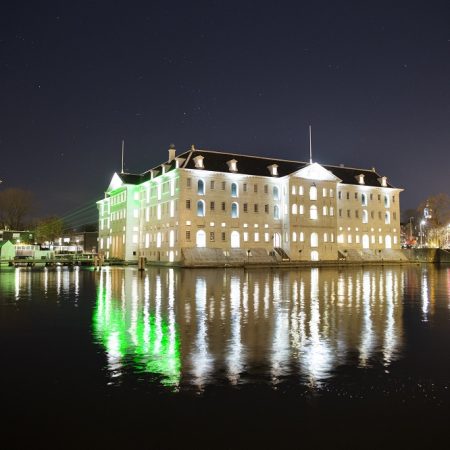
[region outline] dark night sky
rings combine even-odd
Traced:
[[[102,196],[114,171],[120,169],[120,150],[122,137],[126,143],[126,169],[141,172],[167,159],[167,146],[173,142],[180,153],[192,145],[203,148],[304,160],[308,159],[308,124],[312,122],[314,157],[318,162],[368,168],[374,166],[396,186],[403,187],[402,208],[414,207],[429,194],[449,192],[450,140],[450,1],[363,2],[167,1],[137,2],[25,2],[17,1],[2,5],[0,12],[0,177],[3,181],[0,188],[17,187],[34,190],[40,202],[36,214],[62,213],[88,205]]]

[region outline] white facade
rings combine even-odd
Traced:
[[[99,200],[99,250],[107,257],[131,261],[143,255],[149,261],[165,263],[182,263],[189,252],[195,249],[209,258],[234,255],[238,259],[275,254],[288,257],[292,261],[336,260],[357,251],[373,252],[400,248],[400,230],[399,189],[390,186],[385,177],[380,177],[375,171],[254,157],[191,149],[176,158],[171,153],[171,160],[141,175],[127,174],[115,174],[103,200]]]

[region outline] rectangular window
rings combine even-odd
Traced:
[[[358,199],[358,194],[359,193],[355,192],[355,199]]]
[[[226,211],[226,206],[225,202],[222,202],[221,205],[221,209],[222,211]]]
[[[243,183],[243,192],[247,192],[247,183]]]
[[[291,193],[292,195],[296,195],[296,187],[293,185],[291,188]]]
[[[243,232],[243,238],[244,242],[248,242],[248,232]]]
[[[212,180],[210,182],[210,188],[212,191],[215,187],[215,182],[216,181]]]
[[[339,209],[339,217],[342,217],[342,209]]]
[[[254,204],[254,212],[257,213],[258,213],[258,204]]]
[[[259,232],[255,232],[254,235],[254,242],[259,242]]]
[[[212,201],[210,203],[210,210],[213,211],[215,210],[215,203],[216,202]]]
[[[304,207],[303,205],[299,205],[299,214],[302,214],[300,215],[304,214]]]
[[[191,186],[191,178],[187,178],[186,182],[187,180],[187,188],[190,188]]]
[[[189,241],[190,241],[191,237],[191,233],[190,230],[187,230],[186,233],[186,240]]]
[[[269,213],[269,206],[270,205],[266,204],[264,206],[264,211],[265,213]]]
[[[370,200],[373,200],[373,195],[371,192],[370,196]]]
[[[258,191],[258,185],[256,184],[254,184],[254,193],[257,193]]]
[[[352,236],[350,233],[347,238],[348,245],[349,244],[353,243],[352,242]]]
[[[340,190],[338,193],[338,199],[341,199],[342,196],[342,192]]]
[[[346,194],[347,201],[348,200],[350,196],[348,191]]]
[[[227,182],[223,181],[221,183],[221,189],[224,190],[226,189],[226,183]]]
[[[382,216],[381,212],[379,210],[378,215],[378,219],[381,220]]]
[[[325,197],[327,197],[327,189],[325,188],[323,188],[322,196]]]
[[[299,195],[304,195],[304,191],[303,186],[299,186]]]
[[[226,232],[222,232],[221,234],[221,238],[224,243],[226,240]]]
[[[267,194],[268,192],[268,185],[264,185],[264,193]]]
[[[323,206],[323,213],[322,211],[323,216],[326,216],[327,214],[327,206]]]
[[[350,218],[351,216],[351,211],[349,210],[347,210],[347,217]]]
[[[243,212],[246,213],[248,212],[248,205],[249,204],[245,203],[243,205]]]
[[[334,191],[333,189],[329,189],[329,194],[330,198],[334,198]]]
[[[396,212],[393,212],[393,219],[396,220]]]
[[[210,232],[210,241],[213,242],[215,241],[215,232]]]
[[[381,194],[378,194],[378,201],[382,200],[381,199]]]
[[[330,209],[330,216],[334,216],[334,207],[331,206]]]
[[[191,207],[191,202],[190,200],[186,200],[186,209],[190,209]]]
[[[355,218],[357,218],[358,220],[359,216],[359,210],[355,210]]]
[[[264,238],[265,242],[269,242],[269,233],[265,232],[264,234]]]

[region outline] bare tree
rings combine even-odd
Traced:
[[[47,241],[52,242],[56,241],[57,238],[61,237],[62,232],[63,228],[63,220],[57,217],[54,216],[42,219],[37,223],[36,228],[36,238],[37,242],[42,243]]]
[[[25,219],[32,209],[34,200],[33,194],[29,191],[16,188],[10,188],[0,192],[0,223],[5,227],[15,230],[19,230],[23,228],[25,224]]]
[[[450,220],[450,196],[445,193],[439,193],[430,197],[419,205],[418,210],[422,215],[426,207],[431,208],[431,212],[430,223],[435,227],[439,227],[445,225],[447,225]]]

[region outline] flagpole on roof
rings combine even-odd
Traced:
[[[312,158],[312,134],[311,125],[309,125],[309,145],[310,159],[310,163],[311,165],[313,161]]]
[[[122,140],[122,148],[121,157],[122,155],[121,160],[121,172],[123,175],[124,171],[124,140]]]

